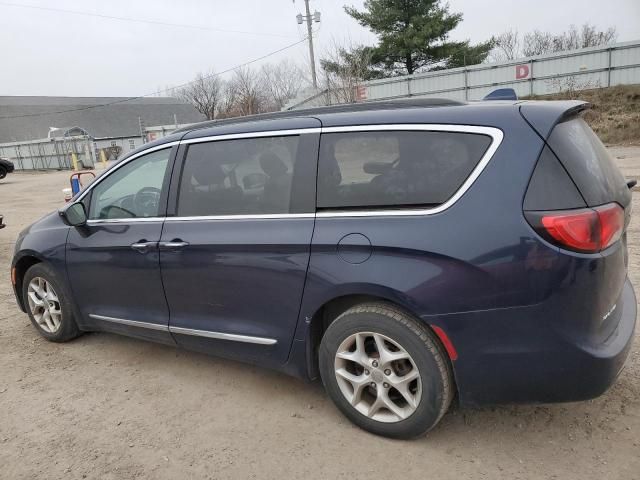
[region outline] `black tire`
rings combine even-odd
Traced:
[[[7,173],[6,167],[0,166],[0,180],[4,179],[6,177]]]
[[[423,435],[436,425],[448,409],[454,395],[454,387],[451,366],[444,350],[437,338],[428,327],[422,325],[412,317],[393,305],[382,303],[368,303],[355,306],[338,316],[328,328],[322,339],[319,354],[319,365],[321,377],[326,391],[341,412],[356,425],[372,433],[392,438],[407,439]],[[351,335],[363,332],[379,333],[391,339],[405,350],[411,357],[417,368],[422,385],[422,395],[414,412],[404,419],[389,423],[370,418],[352,406],[340,389],[335,372],[335,359],[339,346]]]
[[[66,342],[77,337],[82,334],[77,325],[73,315],[73,309],[70,302],[70,298],[65,287],[53,270],[47,265],[43,263],[39,263],[32,266],[26,271],[22,284],[22,298],[28,314],[31,321],[41,335],[48,340],[54,342]],[[52,286],[57,296],[61,314],[60,327],[53,333],[48,332],[41,327],[36,320],[29,306],[28,289],[30,282],[37,277],[42,278]]]

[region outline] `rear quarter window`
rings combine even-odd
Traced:
[[[548,144],[562,163],[580,191],[589,207],[616,201],[625,206],[630,202],[630,194],[623,176],[604,146],[597,136],[581,117],[576,117],[570,120],[558,124],[553,130],[548,140]]]
[[[404,131],[389,132],[356,132],[323,134],[321,140],[318,180],[317,205],[319,209],[374,208],[413,206],[437,206],[447,201],[458,190],[480,161],[493,140],[489,136],[480,134],[452,132]]]

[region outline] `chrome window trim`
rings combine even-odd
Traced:
[[[91,219],[87,220],[87,225],[115,224],[124,223],[139,223],[146,222],[150,223],[157,222],[164,222],[166,217],[137,217],[132,218],[127,218],[105,219]]]
[[[207,216],[202,216],[166,217],[165,221],[170,222],[208,221],[241,220],[259,220],[282,219],[296,219],[315,218],[315,213],[293,213],[291,214],[267,214],[245,215],[229,215]]]
[[[321,211],[316,213],[316,218],[363,217],[398,216],[422,216],[440,213],[448,209],[460,199],[473,184],[483,171],[501,144],[504,137],[502,130],[492,127],[465,125],[435,124],[382,124],[380,125],[367,125],[332,127],[323,128],[322,133],[329,133],[399,131],[432,131],[466,133],[472,133],[488,135],[492,138],[492,142],[483,156],[459,189],[444,203],[436,207],[425,209],[406,209],[389,207],[382,209],[342,211],[338,209],[330,211]]]
[[[255,132],[250,132],[234,134],[230,134],[214,135],[205,137],[201,137],[183,140],[180,142],[183,144],[189,144],[211,142],[218,141],[242,139],[255,138],[266,138],[271,137],[292,136],[313,133],[321,133],[321,127],[311,127],[307,128],[282,130],[274,130]]]
[[[267,214],[245,215],[230,215],[208,216],[189,216],[179,217],[175,216],[163,217],[148,217],[132,218],[110,219],[99,219],[87,220],[87,225],[119,224],[142,223],[165,222],[215,221],[242,220],[262,220],[285,219],[311,219],[315,217],[315,213],[294,213],[292,214]]]
[[[273,345],[277,343],[277,340],[272,338],[243,335],[193,329],[163,325],[145,322],[118,318],[94,314],[89,314],[90,318],[94,319],[123,325],[143,328],[171,333],[182,334],[224,340],[265,345]]]
[[[155,146],[137,153],[123,160],[108,171],[96,178],[81,194],[73,203],[76,203],[82,200],[90,191],[116,171],[133,160],[149,153],[169,148],[180,144],[180,141],[174,141]]]
[[[436,207],[426,209],[412,208],[396,208],[351,210],[347,211],[336,210],[304,213],[265,214],[247,215],[232,215],[157,217],[117,219],[98,219],[88,220],[89,225],[120,223],[157,222],[163,221],[178,222],[228,220],[256,220],[304,218],[375,217],[386,216],[420,216],[438,214],[448,209],[460,199],[473,184],[484,170],[504,139],[503,131],[494,127],[448,124],[378,124],[376,125],[361,125],[330,127],[318,127],[284,130],[275,130],[217,135],[170,142],[147,149],[129,157],[111,169],[108,173],[97,178],[78,198],[76,202],[82,200],[91,189],[115,171],[140,156],[180,144],[194,144],[225,140],[290,136],[308,133],[339,133],[362,132],[403,131],[433,131],[483,134],[492,137],[492,142],[484,155],[458,190],[444,203]]]
[[[170,326],[168,330],[172,333],[203,337],[217,339],[234,341],[239,342],[266,345],[273,345],[277,343],[277,340],[272,338],[260,337],[209,331],[192,329],[181,327],[176,327]]]
[[[89,314],[89,317],[98,320],[130,326],[162,331],[169,332],[168,326],[164,325],[151,323],[118,318],[100,315],[93,314]]]

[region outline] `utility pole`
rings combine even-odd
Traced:
[[[317,85],[316,68],[313,44],[313,39],[312,22],[320,23],[320,12],[315,11],[312,16],[310,12],[309,0],[304,0],[305,4],[306,15],[298,14],[296,18],[298,24],[302,24],[304,19],[306,21],[307,25],[309,49],[310,61],[311,66],[312,82],[314,89],[317,89]]]

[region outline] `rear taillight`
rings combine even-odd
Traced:
[[[625,224],[624,211],[616,202],[598,207],[558,211],[533,211],[525,212],[525,216],[534,229],[542,236],[551,242],[563,248],[584,253],[595,253],[607,248],[621,238]]]

